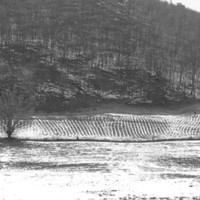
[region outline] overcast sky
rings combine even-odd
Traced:
[[[180,2],[181,3],[187,7],[189,8],[197,11],[200,12],[200,0],[172,0],[172,3],[176,4],[176,3]],[[170,0],[163,0],[166,1],[170,2]]]

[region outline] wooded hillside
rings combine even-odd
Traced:
[[[22,86],[31,84],[35,91],[37,101],[36,109],[46,111],[63,111],[75,104],[87,105],[87,98],[101,99],[116,99],[131,103],[155,103],[162,104],[168,101],[179,101],[187,99],[200,99],[200,93],[200,13],[187,9],[181,4],[175,5],[157,0],[0,0],[0,78],[1,84],[0,89],[4,90],[11,81]]]

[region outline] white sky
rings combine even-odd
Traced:
[[[173,5],[174,4],[181,3],[184,5],[185,5],[185,7],[195,10],[199,12],[200,12],[200,0],[172,0]],[[170,0],[163,0],[166,1],[170,2]]]

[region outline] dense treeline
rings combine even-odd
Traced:
[[[175,5],[156,0],[32,0],[0,0],[0,53],[1,81],[4,82],[5,77],[31,84],[34,89],[37,101],[36,108],[48,111],[61,111],[75,103],[87,104],[88,97],[93,97],[97,99],[117,98],[131,103],[144,102],[163,103],[170,100],[177,101],[187,98],[199,98],[200,41],[200,14],[185,8],[182,4]],[[2,91],[6,87],[4,83],[0,88]]]

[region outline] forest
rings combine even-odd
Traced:
[[[14,91],[15,96],[22,95],[25,100],[31,96],[35,97],[34,108],[39,111],[50,112],[61,112],[81,106],[87,106],[89,101],[93,100],[98,101],[114,100],[130,104],[144,103],[163,104],[170,102],[179,102],[189,100],[195,100],[200,99],[200,13],[186,8],[181,4],[176,5],[158,0],[32,0],[0,0],[0,91],[1,95],[6,91]]]

